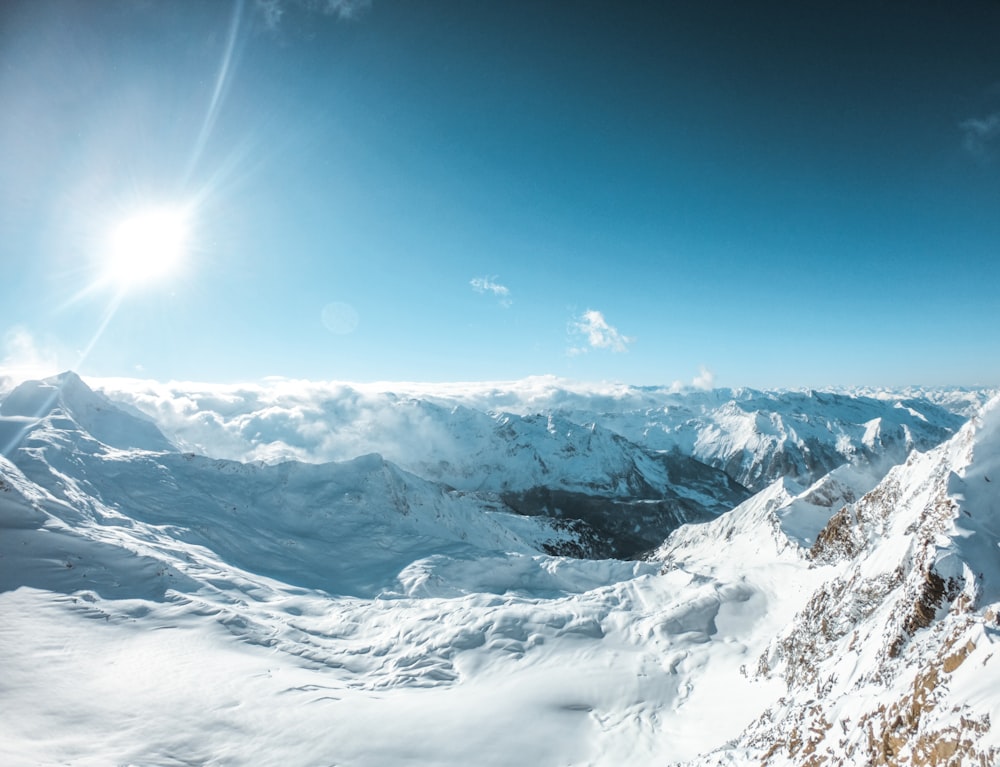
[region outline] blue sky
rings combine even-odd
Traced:
[[[836,2],[518,3],[379,0],[348,2],[60,2],[5,2],[0,11],[0,320],[7,368],[29,360],[90,375],[228,381],[277,376],[350,380],[492,380],[543,374],[638,384],[707,383],[759,386],[1000,384],[1000,45],[1000,5],[994,2],[924,3]],[[180,269],[123,293],[100,280],[109,233],[135,210],[161,204],[186,206],[190,216],[187,254]]]

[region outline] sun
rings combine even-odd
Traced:
[[[179,268],[187,255],[190,232],[189,216],[182,208],[159,207],[147,209],[134,213],[123,220],[112,229],[104,263],[105,276],[125,289],[161,281]]]

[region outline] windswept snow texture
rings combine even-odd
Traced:
[[[1000,715],[995,650],[1000,609],[1000,399],[981,409],[977,393],[792,394],[615,389],[579,392],[535,381],[511,390],[440,387],[397,393],[325,385],[219,389],[106,382],[100,395],[72,373],[15,387],[0,403],[0,650],[5,664],[0,679],[0,764],[432,765],[811,764],[946,764],[949,753],[962,764],[995,764],[1000,744],[989,724]],[[646,560],[592,558],[630,535],[635,549],[656,525],[614,526],[657,504],[669,510],[697,509],[702,523],[681,526]],[[897,455],[925,444],[933,449],[889,470]],[[736,475],[750,472],[761,489],[751,498]],[[963,407],[977,413],[964,427]]]

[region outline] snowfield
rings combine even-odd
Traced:
[[[620,387],[574,388],[544,378],[515,385],[370,388],[327,385],[220,388],[100,381],[103,394],[69,373],[9,387],[0,404],[0,654],[0,762],[6,765],[714,765],[995,764],[1000,762],[1000,666],[994,657],[1000,633],[1000,401],[987,392],[678,392]],[[602,557],[626,537],[633,548],[658,539],[644,558]]]

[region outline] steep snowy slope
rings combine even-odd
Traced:
[[[673,532],[651,559],[662,561],[666,570],[675,567],[696,568],[706,573],[713,573],[720,569],[732,569],[738,572],[759,565],[768,567],[776,563],[816,569],[808,551],[834,515],[873,488],[881,477],[862,467],[843,465],[807,488],[787,478],[779,479],[728,513],[709,523],[684,526]]]
[[[905,465],[895,468],[876,488],[835,514],[808,551],[812,562],[837,573],[816,589],[806,605],[761,658],[756,671],[760,678],[781,679],[788,689],[782,700],[767,709],[731,748],[704,758],[697,764],[836,765],[992,765],[1000,762],[1000,736],[994,725],[1000,715],[1000,665],[994,656],[1000,645],[1000,494],[994,481],[1000,472],[1000,401],[995,400],[951,441],[926,454],[913,454]]]

